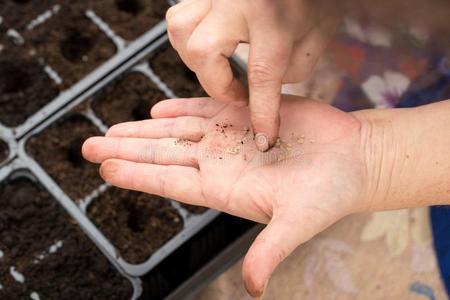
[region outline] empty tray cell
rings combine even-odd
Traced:
[[[157,24],[165,19],[165,14],[169,6],[167,0],[101,0],[94,3],[93,6],[95,13],[99,15],[102,19],[108,23],[117,34],[127,40],[134,40],[143,34]]]
[[[111,126],[115,124],[127,121],[132,121],[150,119],[150,110],[152,106],[161,100],[167,98],[164,93],[160,91],[150,79],[141,73],[134,72],[126,75],[104,88],[100,93],[95,96],[92,106],[94,111],[97,115],[106,125]]]
[[[66,89],[87,75],[97,67],[115,54],[116,50],[114,43],[85,15],[85,11],[74,6],[68,5],[67,7],[61,8],[60,12],[41,25],[26,33],[25,37],[32,46],[37,49],[37,54],[43,57],[48,64],[55,70],[61,79],[63,89]]]
[[[202,97],[207,95],[201,86],[194,72],[191,71],[182,61],[174,49],[166,44],[163,48],[151,55],[149,62],[151,67],[155,72],[174,93],[179,97],[187,98],[190,97]]]
[[[21,29],[38,16],[42,14],[49,9],[58,1],[56,0],[41,0],[37,1],[29,0],[2,0],[0,3],[0,16],[2,16],[4,22],[6,27],[12,28]]]
[[[35,58],[29,57],[17,57],[17,53],[14,54],[13,48],[1,53],[0,59],[0,123],[9,127],[15,127],[23,123],[32,115],[47,104],[60,92],[55,84],[45,72],[43,66],[39,64]]]
[[[7,144],[0,140],[0,163],[4,162],[8,157],[9,153],[9,149]]]
[[[70,196],[73,200],[78,200],[87,196],[91,193],[103,183],[103,181],[98,174],[98,167],[84,160],[81,153],[81,148],[84,141],[89,137],[102,135],[100,131],[87,119],[79,115],[73,115],[63,119],[32,138],[27,144],[27,151],[45,170],[60,186],[66,194]]]
[[[88,216],[119,251],[124,260],[130,263],[135,264],[143,263],[159,248],[179,232],[182,230],[183,226],[182,218],[168,200],[157,196],[136,192],[129,191],[111,187],[97,198],[91,205],[88,210]]]
[[[27,178],[21,177],[9,180],[0,184],[0,204],[2,208],[0,212],[0,248],[2,255],[0,262],[0,282],[2,286],[0,293],[0,299],[37,299],[36,294],[41,299],[131,299],[133,290],[129,281],[118,273],[109,262],[94,245],[87,238],[57,202],[39,185]]]

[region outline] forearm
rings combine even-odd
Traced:
[[[361,136],[362,153],[366,163],[367,192],[368,210],[383,210],[441,204],[450,204],[450,100],[441,102],[421,107],[408,109],[368,110],[356,112],[353,114],[362,121]]]

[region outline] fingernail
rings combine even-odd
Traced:
[[[269,148],[269,140],[266,134],[262,133],[259,133],[255,135],[255,141],[257,149],[262,152],[266,152]]]

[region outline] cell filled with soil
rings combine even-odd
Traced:
[[[8,157],[9,153],[9,149],[8,145],[4,142],[0,140],[0,163],[4,162]]]
[[[26,146],[28,152],[60,186],[66,194],[76,201],[87,196],[100,186],[103,182],[98,173],[98,167],[84,160],[82,156],[81,149],[83,142],[88,138],[92,136],[98,136],[102,134],[89,120],[80,115],[72,115],[64,118],[50,127],[30,139]]]
[[[59,204],[45,189],[30,179],[23,177],[19,177],[0,183],[0,204],[2,208],[0,212],[0,248],[2,255],[0,262],[0,281],[2,285],[0,292],[0,299],[30,299],[32,294],[39,295],[40,299],[130,299],[132,294],[132,287],[129,281],[121,276],[68,215]]]
[[[57,96],[59,91],[56,85],[45,72],[43,66],[39,64],[36,59],[29,57],[24,58],[15,56],[10,50],[6,53],[2,53],[0,60],[0,123],[10,127],[15,127],[22,124],[31,116],[42,108]]]
[[[34,19],[48,10],[52,8],[52,6],[60,1],[57,0],[41,0],[37,1],[29,0],[2,0],[0,3],[0,15],[3,19],[3,23],[10,28],[14,28],[20,30],[22,29],[29,23]]]
[[[126,75],[106,87],[98,94],[93,99],[92,107],[97,116],[101,118],[106,125],[111,126],[115,124],[127,121],[134,121],[148,119],[150,118],[150,110],[153,105],[166,98],[165,94],[159,90],[151,80],[143,74],[135,72]]]
[[[153,195],[119,189],[112,187],[99,196],[91,205],[88,209],[88,216],[119,251],[122,257],[128,262],[133,264],[137,264],[145,262],[158,249],[162,246],[180,231],[183,229],[183,221],[176,209],[172,207],[170,202],[163,198]]]
[[[165,14],[169,6],[168,2],[165,0],[102,0],[93,2],[93,9],[97,15],[98,15],[109,24],[116,33],[123,38],[130,41],[137,38],[149,30],[154,26],[165,19]]]
[[[41,25],[26,33],[25,37],[29,44],[35,48],[38,55],[43,57],[46,62],[54,69],[62,80],[61,84],[63,89],[67,89],[75,83],[86,76],[109,58],[115,54],[116,48],[112,41],[86,16],[85,11],[81,9],[76,5],[68,5],[60,9],[60,12]]]
[[[167,45],[160,50],[154,53],[150,57],[149,62],[151,67],[155,72],[174,93],[179,97],[187,98],[190,97],[203,97],[207,95],[199,83],[195,73],[190,70],[182,61],[174,49]]]

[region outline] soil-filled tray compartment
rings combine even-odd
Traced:
[[[69,197],[78,202],[89,195],[100,186],[103,182],[98,173],[98,167],[84,160],[81,153],[81,148],[84,141],[89,137],[102,135],[102,133],[91,121],[81,114],[74,113],[70,113],[60,120],[51,126],[30,139],[27,144],[27,152],[38,162]]]
[[[54,99],[59,93],[59,88],[55,82],[48,76],[38,58],[33,54],[32,49],[18,46],[10,46],[1,52],[0,59],[0,123],[8,127],[16,127],[22,124],[30,117]]]
[[[127,40],[133,40],[140,36],[157,24],[165,19],[165,14],[169,6],[168,1],[164,0],[101,0],[97,1],[92,1],[92,8],[96,14],[102,18],[113,30],[117,35]]]
[[[187,98],[192,97],[206,97],[207,95],[201,86],[197,78],[195,73],[190,70],[182,61],[176,51],[172,48],[168,42],[167,42],[154,52],[148,56],[148,62],[151,68],[160,79],[166,84],[168,88],[172,90],[177,97]]]
[[[150,108],[158,102],[168,97],[146,76],[140,72],[132,72],[123,75],[117,80],[100,91],[93,99],[92,104],[92,108],[97,117],[99,117],[105,125],[109,127],[116,124],[128,121],[136,121],[150,118]]]
[[[144,262],[149,259],[152,254],[166,243],[183,229],[183,218],[176,209],[172,206],[170,201],[157,196],[110,187],[98,196],[89,207],[87,213],[88,217],[112,243],[118,250],[119,255],[128,262],[134,264],[139,264]]]
[[[38,56],[42,57],[52,68],[59,76],[61,80],[61,89],[65,90],[84,77],[114,55],[117,51],[116,47],[112,40],[87,16],[85,11],[74,5],[69,4],[64,6],[52,17],[32,30],[24,33],[24,37],[28,44],[36,50]]]
[[[63,208],[39,182],[29,172],[22,170],[15,170],[0,182],[0,201],[2,208],[0,212],[0,281],[1,285],[0,294],[0,299],[131,299],[136,297],[135,285],[118,271],[85,235],[74,220],[70,218]]]

